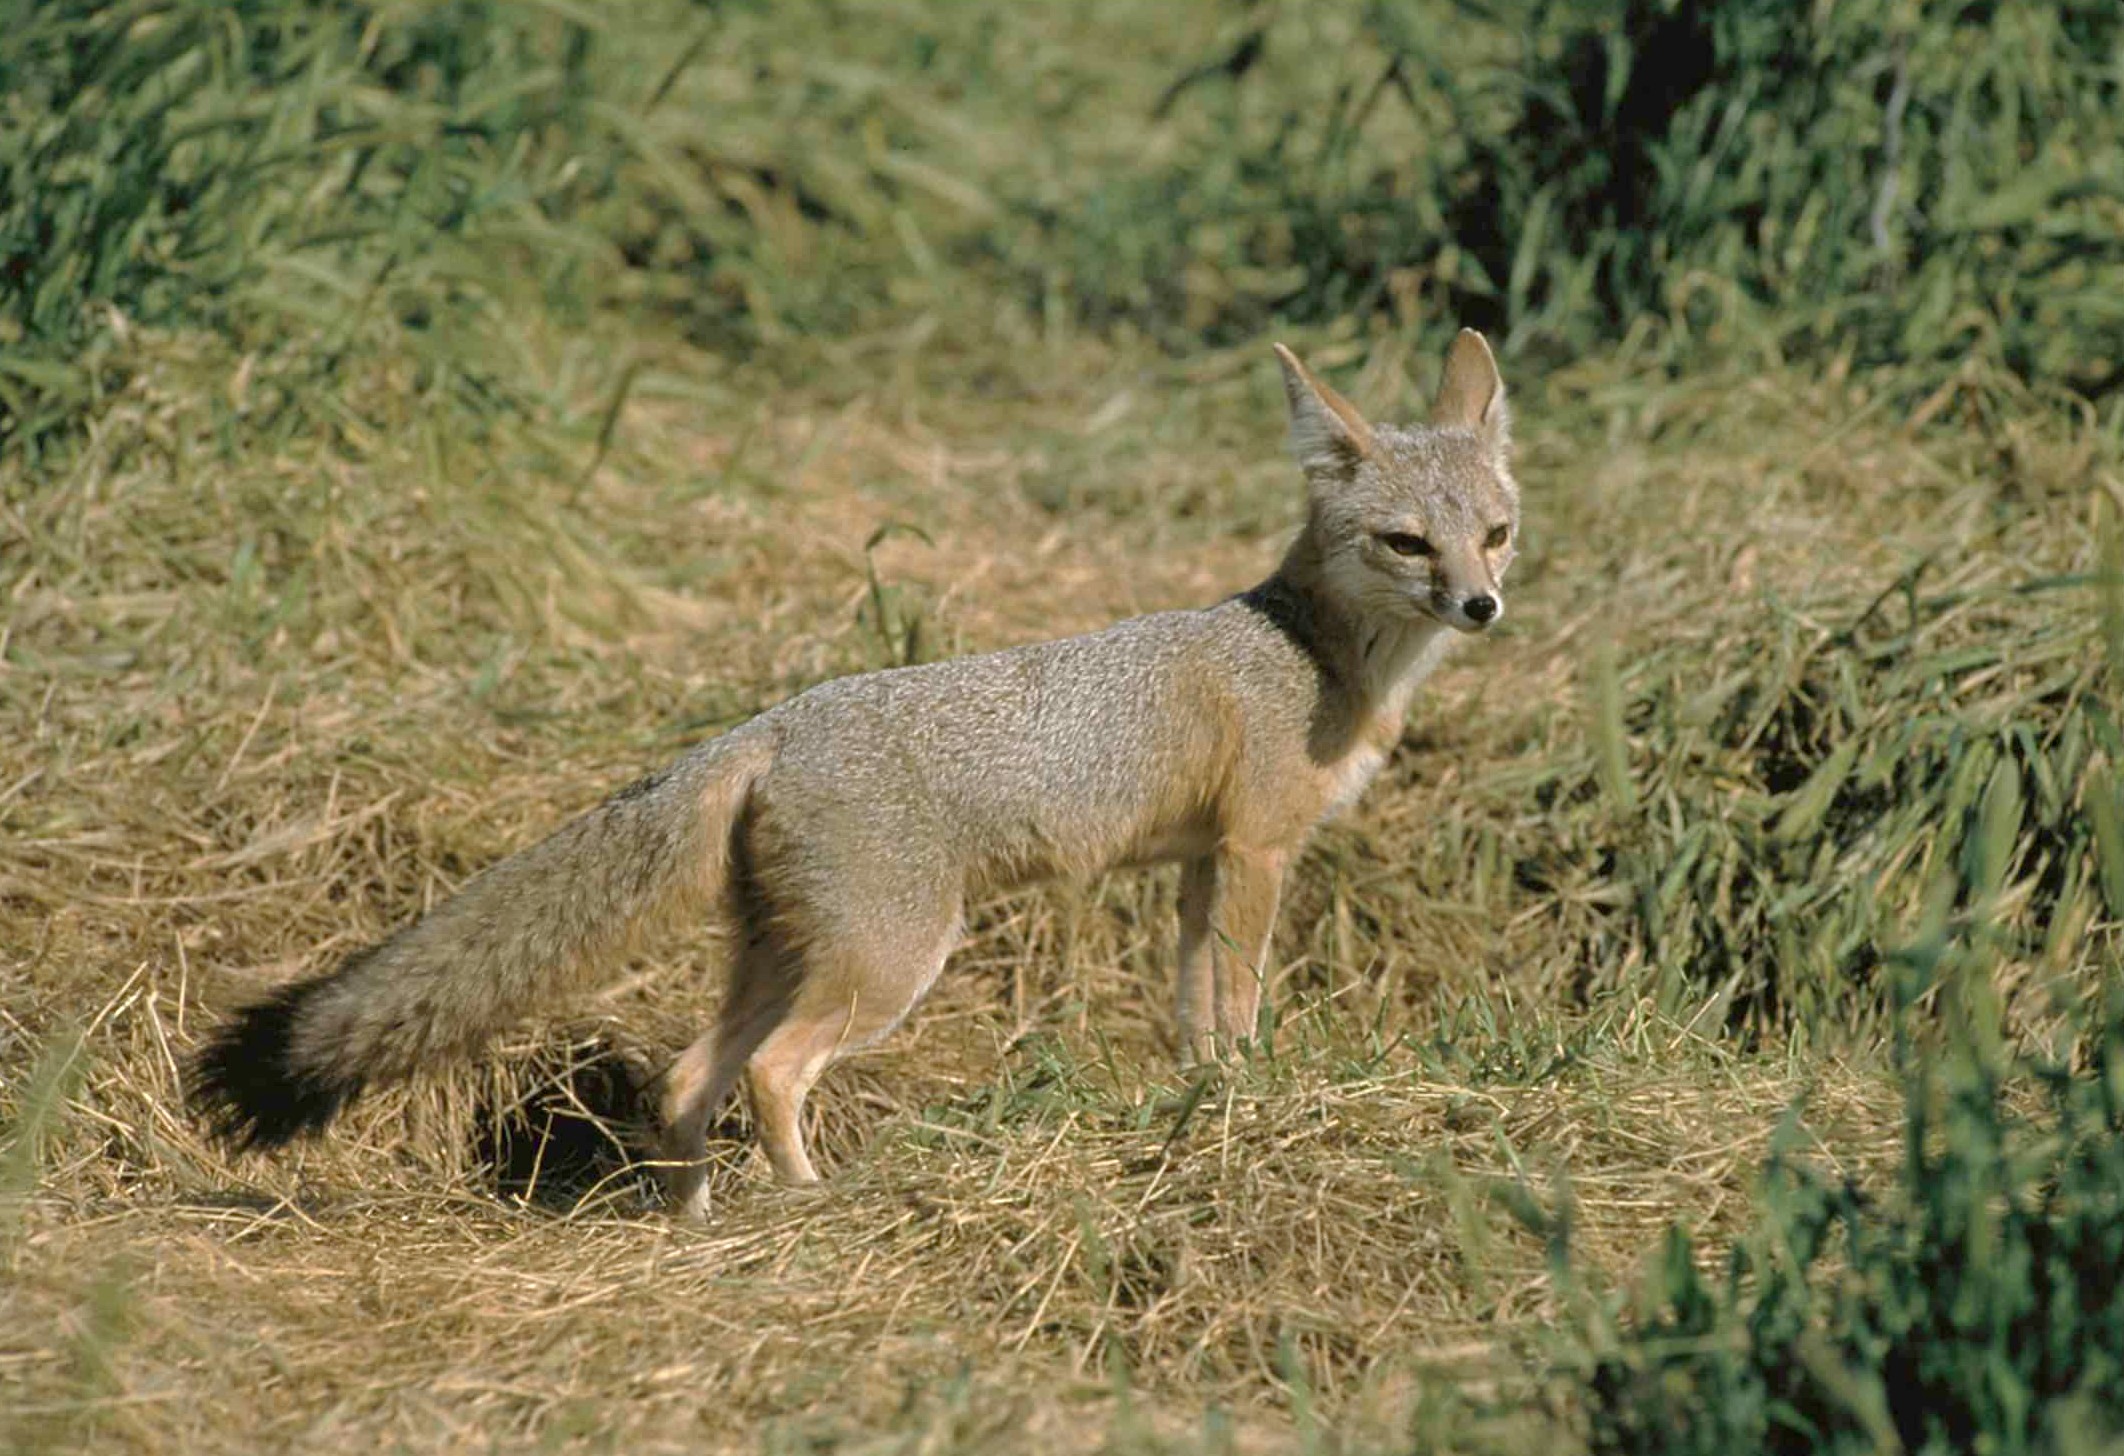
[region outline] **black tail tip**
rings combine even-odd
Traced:
[[[277,1148],[300,1136],[321,1131],[361,1089],[360,1080],[338,1080],[295,1067],[291,1061],[291,1036],[295,1020],[320,981],[291,985],[246,1008],[221,1027],[193,1064],[190,1091],[192,1107],[217,1139],[241,1151]]]

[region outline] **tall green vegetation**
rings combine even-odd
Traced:
[[[1895,1050],[1905,1101],[1902,1158],[1887,1186],[1865,1187],[1817,1168],[1788,1140],[1765,1168],[1753,1222],[1713,1278],[1683,1227],[1672,1226],[1618,1325],[1596,1321],[1574,1373],[1594,1452],[1719,1453],[1999,1452],[2066,1456],[2111,1449],[2124,1433],[2124,1015],[2112,928],[2124,911],[2124,752],[2112,716],[2124,673],[2124,565],[2111,527],[2095,571],[2103,619],[2072,624],[2091,638],[2074,673],[2001,713],[1995,750],[1948,762],[1922,708],[1904,714],[1895,772],[1860,773],[1870,735],[1857,723],[1784,811],[1817,825],[1848,812],[1853,773],[1891,791],[1861,812],[1883,825],[1899,823],[1910,865],[1927,864],[1926,910],[1878,968],[1896,1003]],[[2045,905],[2035,924],[2055,941],[2087,939],[2100,973],[2050,984],[2061,1013],[2047,1038],[2014,1037],[2007,1028],[2001,992],[2011,962],[2030,953],[2024,906]],[[2068,811],[2029,837],[2024,786]],[[2074,884],[2090,903],[2075,913],[2049,897]],[[1865,863],[1847,836],[1838,853]],[[1850,919],[1825,905],[1820,924]],[[1906,588],[1914,627],[1919,597]]]
[[[387,339],[420,367],[416,388],[443,391],[507,387],[481,350],[483,325],[510,301],[512,285],[576,265],[599,246],[565,221],[602,179],[566,141],[594,117],[585,30],[556,9],[471,3],[416,6],[131,0],[113,5],[75,2],[14,7],[0,33],[0,304],[7,332],[0,360],[0,430],[30,444],[87,413],[117,380],[112,363],[128,327],[212,330],[273,363],[293,358],[310,379],[329,376],[351,351]]]
[[[2124,750],[2101,690],[2103,675],[2083,577],[2039,572],[2001,583],[1958,563],[1919,566],[1872,599],[1814,604],[1807,616],[1770,602],[1748,623],[1650,648],[1633,659],[1595,737],[1627,757],[1628,794],[1602,789],[1603,765],[1594,754],[1558,761],[1536,795],[1563,814],[1518,870],[1522,880],[1561,884],[1588,861],[1606,866],[1625,893],[1606,927],[1608,963],[1653,966],[1649,983],[1595,975],[1583,989],[1597,995],[1648,985],[1672,1008],[1742,1029],[1815,1027],[1889,1004],[1894,950],[1948,879],[1961,883],[1957,904],[1986,911],[1991,942],[2026,975],[2032,967],[2085,966],[2089,929],[2124,909],[2106,900],[2093,866],[2097,829],[2086,804]],[[2033,538],[2048,527],[2035,515],[1997,527],[2000,543]]]
[[[850,298],[882,292],[835,267],[834,234],[881,235],[875,173],[834,138],[868,88],[848,82],[799,138],[776,134],[791,83],[773,73],[778,33],[758,11],[673,0],[583,6],[527,0],[125,0],[12,6],[0,31],[0,438],[35,449],[86,421],[126,378],[127,341],[139,328],[210,335],[240,357],[251,412],[321,408],[365,359],[403,361],[414,392],[483,412],[533,403],[520,334],[540,322],[575,328],[657,309],[706,340],[745,344],[796,307],[807,330],[847,328]]]
[[[1616,338],[1644,317],[1683,335],[1772,350],[1852,350],[1866,363],[1919,363],[1937,375],[1975,354],[2036,381],[2107,395],[2124,377],[2124,13],[2104,0],[1927,5],[1878,0],[1816,5],[1559,0],[1448,4],[1400,0],[1368,8],[1355,41],[1326,63],[1342,78],[1330,104],[1277,92],[1285,73],[1267,61],[1283,46],[1318,64],[1302,23],[1262,6],[1178,104],[1260,116],[1208,138],[1167,178],[1114,180],[1120,194],[1145,188],[1182,221],[1111,299],[1156,305],[1156,278],[1208,272],[1220,322],[1246,329],[1270,311],[1329,318],[1415,296],[1524,345],[1573,354]]]
[[[1672,1456],[1883,1452],[2077,1453],[2111,1449],[2124,1427],[2124,1026],[2113,997],[2085,1008],[2082,1037],[2058,1056],[2014,1056],[1999,1040],[1981,960],[1940,933],[1906,957],[1907,986],[1940,990],[1956,1009],[1944,1044],[1900,1048],[1906,1100],[1903,1158],[1890,1187],[1864,1189],[1781,1152],[1766,1169],[1755,1226],[1731,1249],[1722,1278],[1705,1273],[1691,1238],[1677,1225],[1649,1265],[1628,1322],[1595,1342],[1582,1374],[1592,1450]]]
[[[725,347],[796,333],[820,337],[982,296],[1039,315],[1146,328],[1176,347],[1287,321],[1388,314],[1478,324],[1550,355],[1598,349],[1649,317],[1683,340],[1774,350],[1839,350],[1940,375],[1974,354],[2041,383],[2110,395],[2124,372],[2124,15],[2103,0],[1922,6],[1875,0],[1822,6],[1407,0],[1364,8],[1236,5],[1209,22],[1098,6],[1081,23],[1112,38],[1107,74],[1053,59],[1037,18],[949,6],[840,25],[825,6],[567,5],[521,0],[123,0],[10,6],[0,36],[0,435],[31,443],[82,420],[118,381],[126,326],[212,330],[269,365],[301,355],[313,378],[380,344],[416,364],[419,389],[485,396],[520,384],[496,324],[514,312],[648,305]],[[1110,110],[1123,81],[1143,87],[1127,116]]]

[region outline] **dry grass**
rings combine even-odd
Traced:
[[[1870,1056],[1745,1046],[1635,973],[1611,878],[1583,863],[1536,884],[1514,878],[1553,833],[1539,784],[1593,758],[1587,662],[1597,647],[1708,674],[1760,633],[1766,602],[1860,606],[1918,554],[1942,557],[1952,584],[2087,568],[2075,522],[2102,463],[2061,427],[1986,424],[1973,386],[1964,431],[1919,438],[1843,383],[1771,374],[1666,386],[1593,365],[1547,382],[1523,410],[1530,548],[1504,635],[1461,652],[1426,695],[1389,773],[1306,860],[1279,938],[1286,1016],[1277,1057],[1194,1087],[1169,1070],[1170,880],[1151,875],[988,906],[924,1015],[829,1080],[818,1101],[828,1189],[781,1192],[733,1139],[709,1229],[667,1227],[623,1173],[565,1212],[597,1167],[543,1166],[529,1200],[498,1199],[478,1143],[501,1109],[550,1081],[556,1046],[642,1071],[705,1021],[714,944],[681,938],[478,1070],[376,1097],[328,1139],[275,1162],[230,1163],[183,1118],[178,1068],[219,1009],[368,939],[684,743],[822,676],[882,662],[903,642],[868,617],[879,599],[937,650],[998,645],[1214,596],[1264,572],[1293,513],[1271,382],[1259,349],[1175,365],[1081,343],[975,361],[910,353],[815,370],[828,383],[782,394],[675,353],[644,375],[614,450],[586,482],[580,436],[437,439],[416,427],[225,452],[182,403],[235,366],[189,344],[145,340],[142,376],[66,479],[8,493],[0,586],[0,1111],[19,1132],[0,1211],[0,1429],[23,1447],[148,1451],[296,1447],[885,1450],[1273,1448],[1299,1438],[1405,1449],[1413,1411],[1441,1442],[1484,1396],[1508,1394],[1552,1446],[1537,1372],[1573,1293],[1555,1285],[1549,1248],[1566,1216],[1574,1261],[1596,1283],[1625,1281],[1667,1219],[1730,1231],[1772,1131],[1797,1096],[1819,1155],[1863,1175],[1893,1150],[1897,1097]],[[1366,401],[1413,403],[1406,351],[1390,339],[1318,349]],[[41,1137],[28,1069],[72,1027],[82,1039]],[[922,528],[878,546],[873,592],[863,544],[891,520]],[[2028,958],[2030,994],[2075,970]],[[370,419],[393,420],[390,379],[375,380]]]

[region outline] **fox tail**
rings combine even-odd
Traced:
[[[240,1148],[271,1148],[322,1129],[365,1088],[470,1052],[538,1004],[583,988],[615,961],[642,927],[660,914],[712,905],[728,882],[737,827],[754,785],[772,757],[765,741],[741,731],[697,748],[666,769],[622,790],[541,842],[487,869],[423,919],[358,952],[321,976],[286,986],[225,1023],[193,1064],[193,1105],[220,1138]]]

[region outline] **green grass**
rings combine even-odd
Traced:
[[[1525,0],[1494,8],[1409,0],[1356,13],[1324,5],[1171,12],[1108,1],[1071,12],[907,5],[839,26],[824,7],[477,4],[128,3],[27,6],[0,46],[7,146],[0,154],[0,429],[33,448],[123,387],[131,328],[203,327],[242,342],[261,413],[317,408],[350,351],[380,349],[406,362],[414,390],[482,410],[529,403],[513,322],[543,312],[581,330],[617,309],[728,350],[784,346],[898,327],[979,339],[1005,328],[1143,332],[1175,349],[1250,337],[1272,321],[1477,324],[1546,362],[1651,331],[1675,362],[1733,353],[1899,365],[1910,390],[1929,390],[1973,362],[2040,386],[2114,397],[2124,185],[2114,6],[2023,1],[1926,17],[1883,3],[1773,16],[1731,8]],[[592,386],[617,390],[626,366],[615,358]]]
[[[1620,1332],[1599,1328],[1585,1361],[1593,1450],[1643,1452],[1982,1450],[2068,1453],[2109,1449],[2124,1421],[2124,1336],[2115,1327],[2124,1250],[2119,1244],[2119,1158],[2124,1155],[2124,1036],[2112,1007],[2090,1006],[2082,1038],[2047,1058],[2006,1055],[1985,1015],[1991,994],[1980,962],[1955,986],[1973,1012],[1946,1045],[1902,1050],[1906,1133],[1902,1164],[1885,1191],[1831,1176],[1782,1150],[1766,1167],[1758,1224],[1733,1245],[1723,1280],[1705,1277],[1686,1233],[1672,1229]]]

